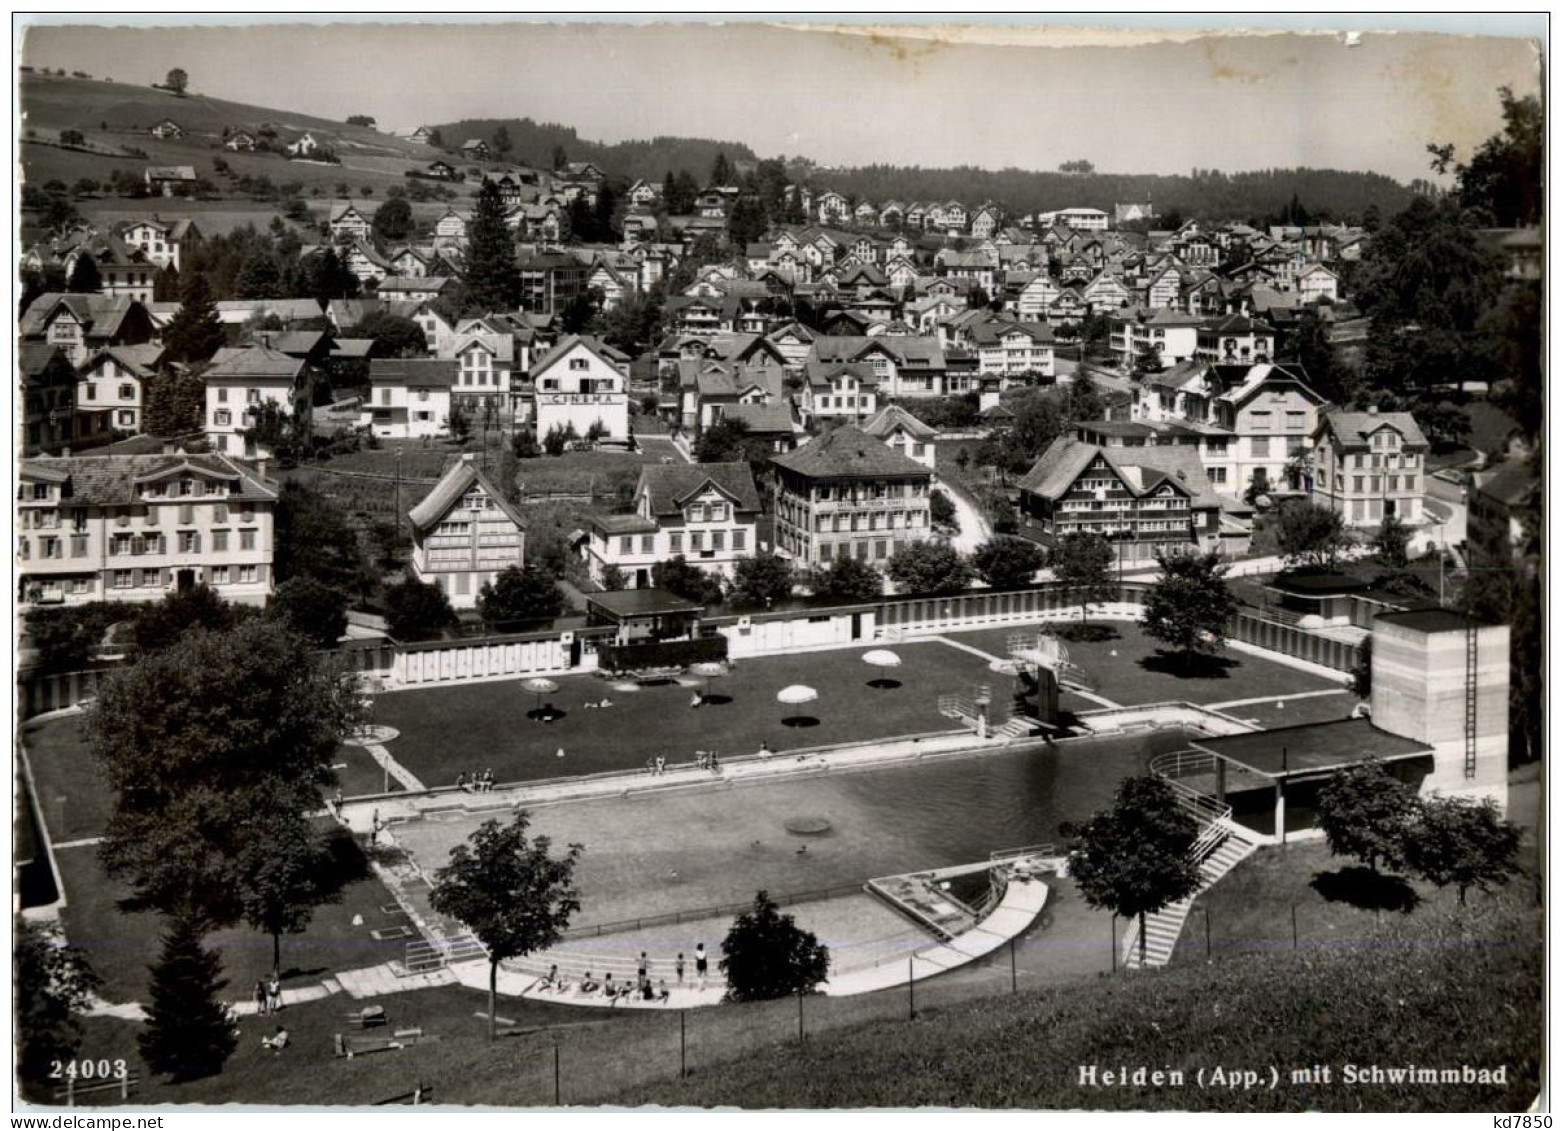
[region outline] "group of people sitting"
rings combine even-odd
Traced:
[[[591,971],[586,971],[576,991],[577,996],[601,995],[613,1005],[622,1000],[638,997],[647,1002],[668,1003],[671,992],[663,978],[654,987],[648,973],[642,968],[634,984],[626,978],[616,981],[610,971],[603,980],[597,980]],[[569,981],[560,977],[556,963],[551,967],[547,976],[539,980],[534,987],[537,991],[549,991],[561,994],[569,992],[573,987]]]
[[[469,775],[465,772],[458,773],[455,784],[457,788],[467,792],[489,792],[494,788],[495,778],[492,769],[488,768],[480,773],[473,773]]]

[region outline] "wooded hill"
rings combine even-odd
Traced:
[[[562,147],[569,161],[594,163],[610,175],[632,182],[638,178],[660,183],[669,171],[688,170],[703,186],[719,152],[742,170],[753,166],[759,160],[749,146],[739,142],[669,136],[610,144],[582,139],[574,128],[554,123],[539,123],[529,118],[512,119],[467,119],[435,126],[445,147],[455,151],[467,140],[475,137],[487,143],[496,157],[543,169],[551,169],[556,147]],[[507,131],[512,149],[503,155],[495,147],[495,135],[502,126]]]

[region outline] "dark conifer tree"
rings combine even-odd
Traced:
[[[142,1057],[153,1072],[181,1081],[216,1074],[237,1045],[233,1024],[219,995],[228,983],[221,976],[221,958],[203,948],[200,928],[190,916],[180,916],[173,921],[157,963],[153,967],[146,1027],[137,1038]]]

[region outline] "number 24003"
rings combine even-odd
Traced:
[[[83,1080],[102,1079],[123,1079],[127,1073],[127,1062],[123,1059],[101,1059],[95,1060],[85,1060],[55,1061],[51,1062],[50,1079],[79,1079]]]

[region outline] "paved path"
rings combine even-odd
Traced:
[[[103,837],[90,837],[71,841],[55,843],[53,847],[57,850],[80,847],[91,846],[102,843]]]
[[[363,748],[389,775],[398,781],[407,792],[427,792],[424,783],[393,758],[383,745],[373,744],[366,744]]]
[[[1348,694],[1348,688],[1335,688],[1283,695],[1274,695],[1234,700],[1205,705],[1212,710],[1226,710],[1234,708],[1262,704],[1274,703],[1328,696]]]
[[[946,636],[936,636],[931,639],[956,649],[969,653],[992,663],[1003,662],[1006,658],[997,656],[973,646],[950,638]]]
[[[993,532],[990,524],[974,500],[965,491],[962,485],[946,478],[938,484],[954,506],[960,531],[951,538],[951,544],[958,552],[968,555],[973,553],[993,537]]]

